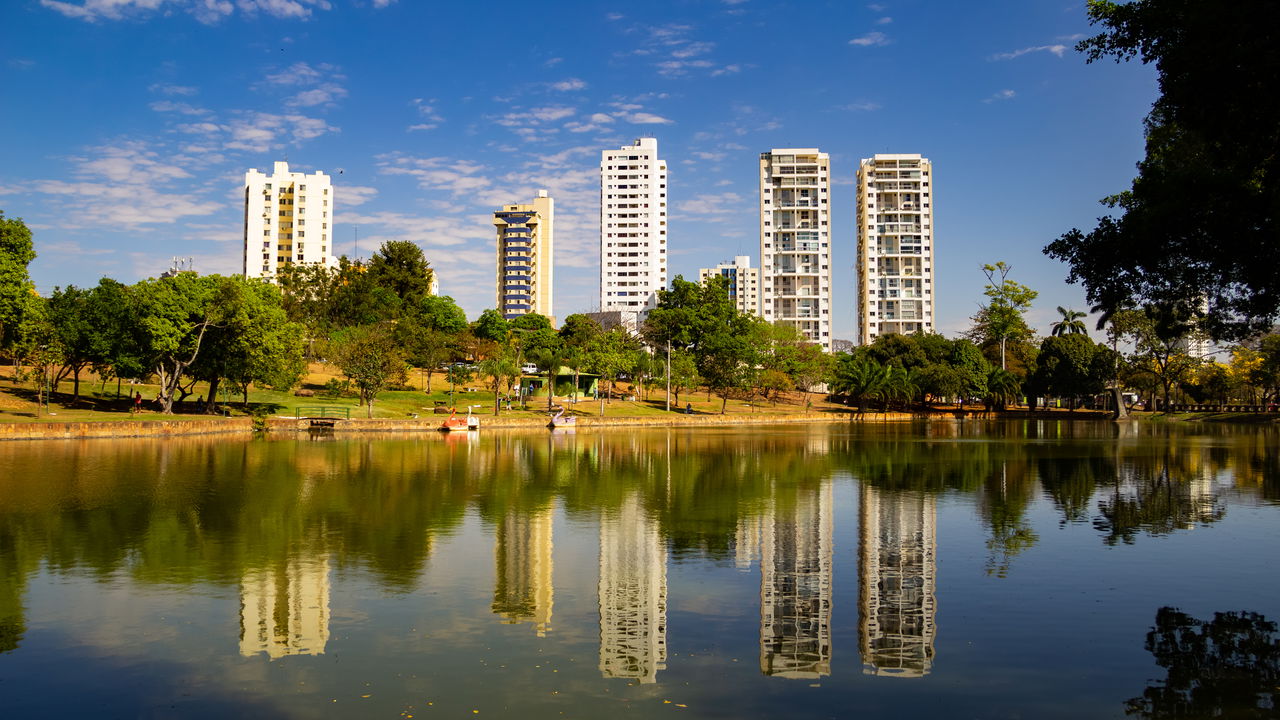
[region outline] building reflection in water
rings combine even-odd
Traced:
[[[599,669],[605,678],[631,678],[643,683],[655,683],[658,670],[664,670],[667,654],[666,637],[667,584],[666,579],[667,551],[658,530],[657,521],[647,514],[638,493],[631,493],[622,503],[619,509],[601,519],[598,594],[600,625],[600,646]]]
[[[316,655],[324,653],[329,635],[330,607],[330,573],[328,555],[306,557],[291,556],[282,566],[250,570],[244,574],[241,584],[240,620],[241,624],[240,654],[250,656],[264,652],[272,659],[293,655]]]
[[[936,502],[933,496],[921,493],[885,491],[863,483],[861,487],[859,564],[860,568],[859,633],[864,674],[919,678],[930,672],[934,655],[936,603]]]
[[[552,534],[553,512],[550,507],[539,511],[527,511],[508,509],[496,528],[495,551],[495,585],[492,609],[506,623],[515,624],[531,622],[538,637],[545,637],[551,623],[554,593],[553,582],[553,545]]]
[[[763,674],[790,678],[816,678],[831,674],[832,528],[832,490],[829,481],[816,486],[800,488],[793,491],[775,491],[761,527],[761,592],[760,667]]]

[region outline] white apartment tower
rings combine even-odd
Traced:
[[[641,138],[619,149],[603,151],[601,160],[600,247],[601,266],[600,285],[600,311],[644,311],[657,307],[657,290],[665,288],[667,281],[667,167],[658,157],[656,138]]]
[[[334,267],[337,263],[333,248],[333,221],[334,199],[330,177],[321,172],[310,174],[290,172],[287,162],[275,162],[270,177],[252,168],[245,175],[245,195],[243,273],[248,278],[260,277],[273,278],[282,266],[293,264],[316,264]]]
[[[934,332],[933,211],[930,161],[918,154],[878,154],[861,161],[857,176],[857,292],[858,344],[868,345],[881,335],[895,333]]]
[[[829,156],[815,148],[784,148],[762,153],[760,159],[761,314],[765,320],[793,325],[808,341],[820,344],[824,351],[831,352],[831,299],[830,196]]]
[[[740,312],[760,316],[759,269],[750,266],[750,256],[735,256],[733,262],[720,263],[715,268],[699,268],[699,283],[705,283],[710,277],[721,276],[727,279],[729,296]]]

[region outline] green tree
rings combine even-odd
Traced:
[[[981,268],[988,281],[983,291],[988,301],[973,318],[973,326],[966,336],[982,345],[991,344],[998,347],[1001,369],[1008,369],[1006,346],[1011,340],[1028,342],[1035,334],[1026,324],[1024,315],[1038,295],[1036,291],[1008,278],[1013,266],[1001,261],[994,264],[984,264]]]
[[[1154,64],[1160,93],[1145,121],[1146,152],[1130,189],[1102,200],[1115,214],[1102,217],[1091,231],[1070,230],[1045,248],[1046,254],[1070,264],[1069,281],[1083,284],[1089,301],[1109,311],[1132,305],[1208,304],[1206,330],[1217,339],[1241,339],[1272,325],[1280,309],[1280,281],[1273,269],[1280,265],[1280,212],[1280,124],[1276,124],[1271,99],[1280,95],[1280,45],[1273,29],[1280,26],[1280,4],[1266,0],[1243,0],[1226,4],[1179,0],[1137,0],[1125,3],[1094,0],[1088,3],[1088,20],[1104,30],[1076,45],[1090,63],[1107,58]]]
[[[69,375],[73,382],[72,402],[78,401],[80,392],[80,374],[84,369],[103,360],[107,354],[103,327],[96,321],[92,290],[88,291],[69,285],[66,289],[56,288],[46,303],[46,313],[61,350],[63,365],[55,377],[53,384],[55,390],[60,381]]]
[[[367,417],[372,418],[375,397],[390,385],[404,381],[406,367],[391,326],[385,322],[380,324],[349,327],[336,332],[331,339],[330,358],[355,385],[359,393],[361,404],[366,406]]]
[[[427,261],[421,248],[415,243],[408,241],[387,241],[370,258],[367,269],[368,278],[374,285],[386,289],[399,300],[398,304],[402,310],[416,306],[431,295],[430,289],[434,278],[434,272]]]
[[[1139,310],[1123,310],[1112,314],[1110,320],[1117,337],[1126,339],[1133,344],[1134,351],[1129,360],[1130,372],[1136,374],[1147,374],[1153,378],[1161,390],[1162,407],[1168,408],[1172,388],[1190,374],[1197,365],[1197,360],[1189,356],[1186,350],[1189,339],[1193,338],[1196,331],[1187,311],[1149,306]]]
[[[1062,319],[1053,323],[1051,329],[1052,335],[1057,336],[1068,334],[1087,334],[1087,330],[1083,321],[1086,316],[1084,312],[1057,306],[1057,310]]]
[[[572,314],[565,318],[559,331],[560,338],[572,347],[583,348],[594,338],[604,332],[599,323],[584,314]]]
[[[30,307],[29,297],[35,292],[28,273],[28,266],[36,258],[31,233],[21,218],[6,218],[0,210],[0,349],[9,350],[17,339],[17,331],[22,319],[23,312]]]
[[[881,397],[889,382],[889,366],[882,365],[869,357],[864,353],[840,353],[837,358],[831,384],[835,392],[848,398],[852,402],[856,402],[858,412],[862,414],[865,403],[870,399]]]
[[[510,324],[497,309],[486,309],[471,326],[472,333],[479,339],[494,342],[505,342],[510,334]]]
[[[560,369],[564,364],[568,354],[564,348],[553,348],[546,347],[534,349],[528,356],[529,359],[546,378],[547,400],[547,406],[548,412],[552,411],[555,380]]]
[[[205,337],[216,322],[211,315],[211,299],[219,279],[216,275],[201,277],[187,271],[173,276],[141,281],[130,288],[131,305],[128,319],[135,325],[128,333],[137,340],[139,354],[145,365],[155,376],[160,387],[157,400],[164,413],[171,414],[174,400],[189,368],[198,360]]]
[[[1111,350],[1104,345],[1095,343],[1083,335],[1052,336],[1043,340],[1037,360],[1037,367],[1030,381],[1037,394],[1049,394],[1070,398],[1070,408],[1075,410],[1077,398],[1101,393],[1111,376],[1114,363]]]
[[[519,372],[519,368],[516,358],[516,352],[510,344],[501,344],[487,357],[479,363],[478,370],[481,375],[489,377],[494,394],[494,415],[496,416],[500,414],[502,384],[505,379]]]
[[[304,329],[300,324],[289,321],[283,307],[280,290],[269,282],[235,277],[216,277],[210,300],[209,318],[212,324],[206,336],[200,356],[190,369],[192,377],[209,383],[205,412],[214,412],[219,385],[225,380],[240,390],[247,407],[249,385],[258,384],[284,389],[292,388],[306,371]],[[183,399],[190,392],[184,389]]]

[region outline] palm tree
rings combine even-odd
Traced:
[[[500,407],[500,392],[503,379],[519,372],[519,368],[509,348],[499,348],[494,354],[479,363],[478,370],[480,374],[489,376],[492,380],[495,397],[494,415],[498,416]]]
[[[532,351],[529,355],[529,359],[536,368],[546,376],[546,386],[548,398],[548,412],[551,412],[553,405],[554,386],[555,378],[561,366],[565,364],[567,352],[562,348],[539,348]]]
[[[1087,330],[1083,319],[1087,315],[1082,311],[1077,311],[1073,309],[1068,309],[1058,306],[1057,311],[1061,314],[1062,319],[1052,324],[1052,335],[1057,336],[1073,334],[1086,334]]]
[[[858,413],[862,413],[864,401],[880,397],[882,390],[888,379],[890,368],[863,357],[852,357],[842,361],[837,365],[831,387],[835,392],[845,395],[857,402]]]
[[[986,399],[989,407],[993,406],[1003,409],[1007,403],[1014,401],[1021,395],[1021,382],[1013,373],[997,368],[993,368],[988,375]]]

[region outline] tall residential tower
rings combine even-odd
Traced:
[[[657,290],[665,288],[667,281],[667,164],[658,158],[656,138],[639,138],[632,145],[603,152],[601,161],[600,246],[600,310],[644,312],[657,306]]]
[[[831,352],[831,299],[830,196],[829,156],[815,148],[772,149],[760,155],[760,193],[761,303],[762,317],[769,322],[782,322],[795,327],[808,341],[820,344],[824,351]]]
[[[934,332],[933,211],[930,161],[918,154],[878,154],[861,162],[857,175],[857,299],[858,344],[870,344],[879,336],[892,333]]]
[[[512,319],[531,312],[553,318],[554,202],[545,189],[540,191],[530,204],[507,205],[493,214],[497,233],[497,306],[505,319]]]
[[[310,174],[290,172],[287,162],[276,162],[270,176],[251,168],[245,175],[243,272],[246,277],[274,277],[281,267],[292,264],[318,264],[333,267],[338,263],[333,251],[333,195],[330,177],[321,172]]]

